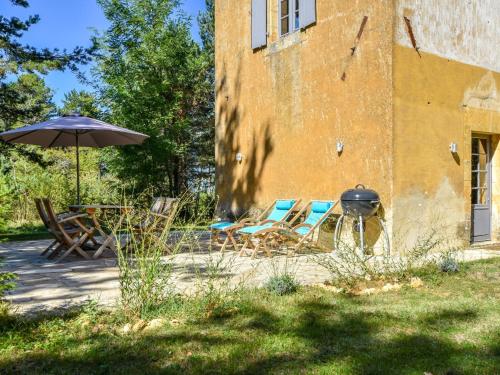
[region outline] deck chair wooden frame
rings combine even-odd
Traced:
[[[331,214],[338,204],[338,201],[311,200],[288,222],[278,223],[269,228],[263,229],[245,237],[245,242],[240,252],[240,256],[246,254],[247,250],[252,250],[252,259],[257,255],[261,247],[267,256],[271,257],[270,242],[277,244],[286,242],[288,240],[292,240],[296,243],[291,252],[287,250],[287,255],[295,253],[303,246],[307,243],[313,242],[313,237],[314,233]],[[314,202],[325,203],[333,202],[333,204],[317,221],[314,225],[307,224],[299,221],[305,214],[307,219],[307,213]],[[295,231],[300,228],[309,228],[303,236]],[[251,248],[247,248],[250,244]]]
[[[86,218],[88,214],[80,214],[70,215],[66,217],[58,218],[54,211],[51,202],[47,197],[42,200],[48,219],[49,230],[60,244],[55,248],[50,256],[52,258],[58,255],[61,250],[67,250],[58,258],[57,263],[75,251],[87,260],[92,258],[81,247],[88,241],[93,238],[95,232],[95,228],[85,226],[80,219]]]
[[[134,233],[128,241],[125,247],[130,248],[133,242],[146,233],[150,233],[159,240],[162,232],[169,225],[170,225],[175,217],[172,213],[177,210],[179,203],[179,198],[160,197],[162,196],[154,198],[153,203],[146,216],[139,224],[135,225],[132,229]],[[165,251],[170,253],[171,249],[168,244],[164,244]]]
[[[40,254],[41,256],[50,255],[49,253],[57,247],[55,246],[61,244],[61,238],[54,235],[51,230],[48,215],[45,209],[44,203],[41,198],[35,198],[35,204],[39,215],[41,220],[45,227],[54,237],[54,241]],[[58,220],[71,216],[75,217],[75,213],[69,212],[63,212],[55,214]],[[89,239],[96,245],[98,244],[94,237]],[[80,222],[79,226],[84,225],[80,218],[74,218]],[[70,220],[67,225],[72,225],[73,224]]]
[[[42,199],[38,198],[35,198],[35,204],[39,215],[42,222],[47,230],[50,232],[50,228],[49,221],[47,214],[43,205]],[[55,246],[59,244],[60,242],[59,238],[58,238],[54,236],[54,241],[40,254],[43,256],[45,255],[55,248]]]
[[[220,251],[223,253],[227,247],[232,245],[234,250],[237,251],[239,246],[238,247],[238,242],[233,235],[239,230],[247,226],[262,225],[269,223],[274,221],[268,220],[267,217],[271,212],[276,205],[278,201],[282,200],[295,201],[295,203],[292,207],[288,212],[288,216],[297,208],[301,201],[301,199],[296,199],[292,198],[290,199],[278,199],[264,209],[256,218],[252,218],[248,217],[241,220],[228,227],[226,227],[220,230],[216,230],[212,229],[212,239],[215,239],[219,244],[219,237],[221,233],[226,233],[226,238],[221,247]]]

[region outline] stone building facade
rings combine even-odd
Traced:
[[[406,245],[437,229],[443,238],[460,246],[475,242],[500,240],[500,98],[496,88],[500,82],[500,0],[216,0],[216,141],[217,187],[222,209],[237,214],[254,207],[263,207],[276,198],[339,199],[342,192],[360,183],[379,192],[382,203],[381,215],[386,219],[394,248],[401,237]],[[375,243],[378,235],[375,230],[372,236]]]

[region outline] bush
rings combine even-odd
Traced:
[[[366,256],[358,252],[356,246],[345,243],[339,243],[337,249],[331,256],[319,255],[313,257],[313,261],[327,269],[330,273],[332,278],[332,284],[338,286],[352,290],[361,282],[369,280],[384,280],[391,279],[397,281],[409,280],[413,277],[418,275],[421,270],[430,266],[434,268],[439,265],[440,253],[442,260],[444,255],[452,258],[452,253],[449,251],[442,253],[437,252],[437,249],[444,244],[444,240],[438,236],[438,230],[421,235],[416,239],[415,244],[411,247],[402,251],[400,255],[390,255],[386,254],[379,256]],[[446,260],[446,266],[453,269],[451,260]]]
[[[178,309],[179,305],[189,301],[178,296],[173,281],[173,273],[174,259],[181,251],[192,253],[201,249],[199,241],[199,234],[196,230],[200,223],[194,218],[189,220],[184,214],[191,206],[193,202],[193,195],[187,194],[178,199],[177,205],[167,213],[168,217],[157,216],[153,220],[149,211],[149,207],[127,215],[122,226],[118,231],[127,233],[127,243],[118,245],[118,258],[121,300],[121,304],[127,316],[146,318]],[[204,268],[208,274],[208,279],[198,283],[200,291],[196,294],[200,297],[200,305],[206,306],[205,310],[213,311],[224,302],[228,300],[224,285],[220,285],[221,274],[229,266],[224,264],[228,259],[219,260],[210,258]],[[150,198],[143,196],[135,200],[146,202],[144,206],[149,206],[151,202]],[[141,230],[137,230],[137,224],[146,222],[150,223]],[[206,213],[201,209],[198,214],[204,218]]]
[[[450,254],[444,254],[439,264],[439,267],[442,272],[449,273],[454,273],[459,271],[459,264],[457,260]]]
[[[0,159],[0,224],[4,221],[9,227],[40,222],[33,199],[40,197],[50,197],[56,210],[61,211],[67,210],[68,204],[74,203],[76,196],[76,165],[74,149],[69,150],[49,149],[40,152],[43,158],[44,166],[35,163],[14,152],[9,159]],[[101,155],[102,150],[94,149],[85,149],[80,152],[81,166],[81,191],[82,201],[86,203],[114,203],[119,200],[119,193],[121,189],[117,180],[111,175],[101,175],[100,171]]]
[[[2,303],[1,299],[7,291],[12,290],[15,286],[14,280],[17,278],[15,274],[8,272],[0,272],[0,304]],[[0,257],[0,268],[2,265],[2,261]]]
[[[284,274],[278,275],[273,276],[269,279],[265,285],[265,288],[270,292],[277,295],[281,296],[295,293],[298,289],[299,285],[294,275],[290,274]]]
[[[244,278],[238,282],[233,281],[233,276],[237,274],[235,262],[237,258],[236,256],[225,256],[219,253],[215,253],[210,252],[205,259],[203,263],[199,265],[193,260],[196,276],[196,288],[193,296],[190,300],[191,305],[194,309],[193,315],[203,319],[216,319],[228,316],[239,310],[240,300],[241,293],[245,284]]]

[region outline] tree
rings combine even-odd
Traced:
[[[194,142],[195,149],[192,155],[192,164],[199,166],[194,171],[192,178],[200,183],[204,182],[213,187],[214,183],[214,179],[215,152],[214,148],[215,128],[215,0],[205,0],[206,10],[200,13],[198,17],[198,21],[202,43],[202,52],[204,75],[204,79],[200,86],[203,93],[204,100],[199,104],[202,105],[200,126],[197,130],[196,134],[196,138]]]
[[[63,106],[59,110],[59,115],[61,116],[68,115],[72,113],[79,113],[80,115],[97,119],[102,119],[104,115],[102,110],[99,105],[97,99],[93,94],[83,91],[71,90],[70,92],[65,94],[63,101]]]
[[[123,181],[127,181],[130,189],[134,188],[139,191],[152,187],[155,194],[167,194],[175,196],[189,189],[190,174],[197,168],[191,161],[204,158],[206,151],[196,143],[199,130],[205,126],[207,118],[206,63],[201,48],[191,37],[189,20],[179,10],[179,1],[171,0],[98,0],[110,24],[109,28],[95,39],[99,51],[97,59],[97,78],[104,84],[100,91],[101,98],[110,112],[112,122],[147,134],[151,137],[141,146],[118,150],[117,157],[112,163],[114,170]]]
[[[41,20],[37,14],[23,21],[16,17],[7,18],[0,15],[0,130],[5,130],[28,123],[44,120],[53,114],[54,107],[51,101],[52,95],[40,76],[54,70],[61,70],[68,69],[77,70],[78,64],[85,64],[90,60],[93,50],[76,47],[72,52],[62,51],[56,49],[50,50],[45,48],[39,49],[21,44],[20,39],[25,31]],[[14,6],[29,7],[28,0],[9,0]],[[0,149],[0,154],[4,155],[14,148],[3,145]],[[34,156],[36,153],[27,153],[26,155]],[[16,148],[23,151],[22,146]],[[40,160],[36,156],[34,160]]]

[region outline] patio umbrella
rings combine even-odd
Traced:
[[[141,144],[148,136],[134,131],[106,123],[102,121],[82,116],[78,114],[72,114],[36,124],[30,125],[0,133],[0,139],[9,143],[16,143],[38,145],[45,148],[54,147],[63,147],[72,146],[76,147],[77,171],[77,203],[80,204],[80,180],[79,147],[91,147],[100,148],[108,146]]]

